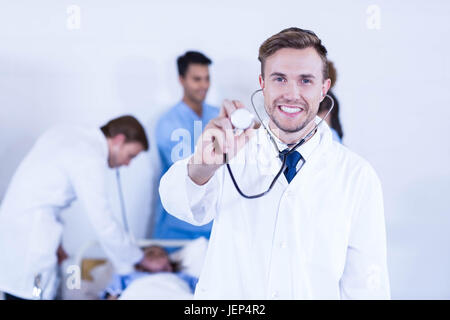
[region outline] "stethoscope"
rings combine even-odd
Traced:
[[[34,300],[43,300],[44,298],[44,294],[49,286],[51,282],[51,280],[50,276],[48,276],[45,283],[43,282],[44,274],[48,271],[53,269],[53,267],[50,268],[39,273],[34,276],[33,283],[32,296]],[[59,269],[58,268],[58,273],[56,276],[56,281],[60,281],[61,277],[59,273]]]
[[[43,293],[44,289],[48,286],[42,286],[42,274],[40,273],[34,277],[34,280],[32,294],[33,298],[38,300],[42,300],[43,298]]]
[[[121,209],[122,220],[123,226],[125,230],[130,236],[132,241],[135,242],[135,240],[134,236],[129,227],[126,211],[125,206],[122,188],[121,183],[119,167],[116,170],[116,178],[120,203]]]
[[[262,197],[270,192],[273,187],[280,176],[286,167],[286,160],[288,155],[292,153],[298,148],[306,142],[315,132],[319,126],[328,116],[332,110],[334,106],[334,101],[332,97],[328,95],[324,95],[330,99],[331,99],[332,104],[329,110],[326,115],[322,119],[309,133],[290,149],[287,149],[280,151],[273,136],[262,120],[255,106],[254,101],[254,97],[257,93],[262,91],[264,89],[257,89],[251,96],[251,103],[257,117],[260,122],[268,135],[278,153],[278,157],[282,160],[282,165],[280,169],[277,173],[266,191],[255,195],[248,195],[243,192],[238,185],[233,174],[230,166],[228,161],[226,161],[226,165],[232,181],[236,189],[241,196],[247,199],[253,199]]]

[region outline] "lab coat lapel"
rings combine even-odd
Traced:
[[[315,122],[320,124],[318,127],[316,132],[311,139],[312,143],[314,138],[316,141],[312,145],[307,142],[302,146],[298,150],[305,160],[305,162],[291,182],[290,184],[290,188],[297,188],[301,182],[307,183],[323,170],[327,166],[326,155],[327,151],[332,142],[332,136],[331,131],[324,121],[321,123],[322,118],[316,117]]]
[[[296,201],[301,208],[301,219],[302,223],[297,224],[302,230],[303,240],[309,243],[313,244],[313,232],[315,223],[315,206],[314,201],[311,200],[311,192],[320,192],[320,190],[313,190],[317,188],[317,179],[322,175],[327,174],[327,151],[331,142],[331,132],[322,129],[320,133],[320,140],[318,145],[309,156],[307,160],[288,186],[286,190],[288,192],[294,192]],[[312,245],[308,250],[307,256],[311,255]]]
[[[324,153],[328,147],[330,142],[329,132],[328,132],[321,127],[319,129],[320,139],[319,144],[293,179],[290,184],[282,173],[276,182],[286,189],[289,185],[290,189],[299,187],[299,180],[303,181],[308,180],[307,175],[317,172],[325,168],[326,164]],[[258,132],[258,142],[257,140],[258,148],[258,166],[259,174],[266,176],[270,176],[274,178],[280,169],[282,164],[274,147],[267,136],[266,132],[261,129]]]
[[[257,162],[259,174],[263,176],[269,176],[274,178],[281,168],[282,163],[279,158],[277,152],[264,129],[261,128],[258,132],[257,148],[258,152],[257,158],[258,160]],[[276,183],[281,185],[285,189],[288,185],[288,183],[284,175],[285,174],[281,174]]]
[[[293,188],[297,188],[299,184],[303,183],[307,184],[309,179],[313,179],[315,175],[320,173],[321,171],[325,169],[327,163],[326,163],[325,159],[324,146],[319,145],[317,150],[314,151],[314,152],[297,173],[289,185]],[[286,184],[287,182],[285,178]]]

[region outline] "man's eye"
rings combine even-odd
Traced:
[[[276,77],[275,80],[277,82],[283,82],[284,80],[284,78],[280,77]]]
[[[302,84],[310,84],[311,82],[311,80],[309,79],[302,79]]]

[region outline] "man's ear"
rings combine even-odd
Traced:
[[[325,90],[326,88],[325,94],[328,92],[331,86],[331,80],[329,77],[327,80],[326,78],[325,85]]]
[[[120,133],[118,134],[112,138],[113,144],[117,145],[121,145],[125,143],[126,138],[124,134]]]
[[[329,78],[324,81],[322,89],[321,88],[323,95],[321,101],[323,101],[331,86],[331,78],[330,80]]]
[[[261,89],[264,90],[264,85],[265,87],[264,80],[261,74],[259,76],[259,81]]]
[[[184,77],[181,75],[179,75],[179,80],[180,84],[184,87]]]

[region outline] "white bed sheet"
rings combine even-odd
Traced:
[[[118,299],[122,300],[188,300],[193,299],[193,294],[190,289],[188,284],[174,273],[159,273],[157,274],[153,274],[137,279],[131,283],[121,295]]]

